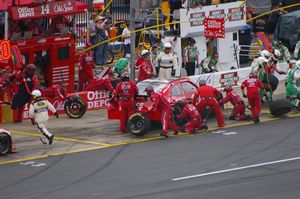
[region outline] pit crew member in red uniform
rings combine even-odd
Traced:
[[[201,116],[196,107],[192,104],[192,100],[188,100],[185,102],[184,100],[184,107],[181,113],[178,115],[177,116],[178,119],[188,119],[188,121],[184,126],[184,131],[190,134],[196,133],[197,128],[199,130],[205,129],[207,130],[208,128],[206,123],[202,121]]]
[[[113,86],[112,85],[112,80],[114,80],[115,76],[113,73],[109,73],[108,76],[104,77],[103,77],[100,79],[94,79],[90,81],[89,82],[85,87],[84,91],[95,91],[104,90],[113,92],[114,90]]]
[[[215,99],[220,95],[220,91],[208,85],[206,85],[206,81],[204,80],[200,80],[199,85],[199,87],[193,100],[193,104],[196,104],[197,109],[199,112],[200,113],[208,106],[213,110],[217,118],[217,122],[219,127],[224,127],[224,118],[222,113],[221,108],[217,100]],[[197,105],[196,103],[198,98],[200,98],[200,101]]]
[[[135,83],[136,82],[131,81],[129,78],[128,74],[125,73],[121,75],[121,78],[122,82],[118,83],[114,93],[114,97],[118,99],[119,99],[119,107],[121,112],[120,119],[120,132],[125,133],[126,124],[129,117],[134,111],[134,99],[138,94],[138,89]]]
[[[251,107],[251,112],[253,120],[255,123],[259,123],[260,122],[259,115],[260,117],[261,107],[261,102],[260,98],[259,89],[262,89],[265,93],[266,95],[266,92],[261,82],[253,72],[252,71],[249,75],[249,79],[246,80],[242,83],[241,88],[243,93],[243,97],[246,98],[248,97],[248,100]],[[245,87],[247,90],[247,96],[244,91]]]
[[[233,108],[231,113],[229,117],[229,120],[239,120],[237,121],[249,120],[250,118],[251,117],[245,114],[246,107],[244,102],[242,98],[234,91],[233,90],[231,85],[229,84],[227,84],[224,89],[224,92],[226,92],[226,97],[223,99],[219,101],[220,106],[221,106],[226,103],[229,102],[233,105]]]
[[[171,118],[172,110],[172,104],[170,103],[159,93],[154,92],[154,90],[152,86],[148,86],[145,90],[145,91],[149,97],[149,100],[155,103],[150,108],[151,111],[155,111],[156,110],[161,112],[162,113],[161,120],[163,131],[159,134],[167,138],[169,135],[169,128],[171,128],[174,132],[175,135],[179,133],[177,132],[181,129],[179,127],[174,124]]]
[[[79,91],[81,91],[84,89],[84,85],[88,82],[94,79],[93,69],[95,68],[94,59],[94,54],[92,50],[89,51],[84,53],[83,53],[80,55],[78,63],[79,69]],[[92,44],[91,43],[87,43],[86,46],[88,48],[92,46]]]
[[[146,79],[152,79],[150,78],[154,77],[154,70],[150,57],[150,52],[147,50],[143,50],[141,54],[142,58],[142,62],[140,64],[138,76],[138,81],[142,81]]]

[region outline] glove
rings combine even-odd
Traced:
[[[246,98],[247,98],[247,95],[243,93],[243,97]]]
[[[34,119],[32,117],[31,120],[32,125],[36,125],[36,123]]]
[[[280,71],[279,74],[284,75],[282,74],[286,74],[286,72],[282,71]]]
[[[59,118],[59,116],[57,112],[55,112],[54,115],[56,118]]]

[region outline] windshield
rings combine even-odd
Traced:
[[[139,90],[139,95],[144,95],[142,96],[148,95],[144,92],[145,90],[148,86],[152,86],[155,92],[161,92],[164,87],[169,83],[167,82],[162,82],[146,81],[142,81],[144,82],[139,82],[137,85],[137,86]]]

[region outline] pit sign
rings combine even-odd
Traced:
[[[4,61],[9,60],[11,56],[10,43],[8,40],[0,40],[0,61]]]
[[[225,38],[225,22],[224,18],[205,18],[204,23],[204,34],[206,38]]]

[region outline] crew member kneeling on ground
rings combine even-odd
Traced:
[[[194,95],[193,104],[196,104],[197,109],[201,115],[203,111],[208,105],[212,110],[213,110],[217,118],[217,122],[219,127],[224,127],[224,118],[222,113],[221,108],[215,96],[219,96],[220,94],[220,92],[216,89],[208,85],[206,85],[206,81],[204,80],[200,80],[199,85],[199,87],[195,96]],[[200,98],[200,101],[197,105],[196,103],[198,98]]]
[[[186,100],[188,101],[183,103],[185,103],[184,107],[182,111],[178,116],[177,114],[177,118],[182,120],[183,119],[188,119],[188,121],[184,126],[184,131],[190,134],[196,133],[197,130],[208,129],[207,125],[206,123],[202,121],[201,116],[196,107],[192,104],[192,100]]]
[[[49,119],[48,110],[49,110],[54,113],[54,114],[58,119],[58,114],[56,110],[52,104],[47,100],[41,98],[41,93],[39,90],[36,90],[32,91],[33,100],[31,104],[30,103],[29,114],[33,125],[37,125],[38,128],[41,134],[41,141],[45,144],[47,143],[45,139],[46,138],[48,139],[49,145],[51,145],[53,141],[54,136],[48,131],[46,127],[48,119]]]
[[[233,105],[233,108],[229,118],[229,120],[236,120],[241,121],[246,120],[250,120],[250,116],[245,114],[246,107],[244,102],[240,96],[234,91],[233,90],[231,85],[227,84],[224,89],[224,92],[226,92],[226,97],[220,101],[219,102],[220,106],[221,106],[226,103],[229,102]]]
[[[246,98],[248,97],[248,100],[251,108],[250,108],[252,115],[253,120],[255,123],[259,123],[260,121],[261,103],[259,91],[259,89],[262,89],[267,97],[266,92],[261,82],[253,72],[252,71],[249,75],[249,79],[246,80],[242,83],[241,88],[243,93],[243,97]],[[247,90],[247,96],[244,91],[245,87]]]
[[[135,83],[129,79],[129,77],[127,73],[121,74],[121,78],[122,82],[118,83],[114,93],[114,97],[118,99],[119,99],[119,107],[121,112],[120,115],[120,132],[125,133],[127,121],[130,116],[134,111],[134,99],[138,94],[138,89]]]
[[[171,52],[172,46],[170,43],[165,43],[164,46],[164,51],[159,54],[158,57],[159,72],[159,76],[158,77],[162,79],[167,79],[173,77],[171,76],[175,76],[176,70],[175,72],[175,68],[178,68],[177,56],[173,53]]]

